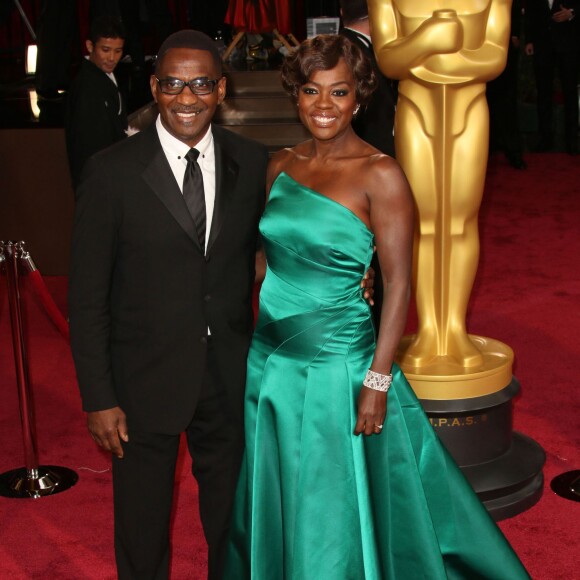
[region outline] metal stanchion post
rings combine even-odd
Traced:
[[[61,492],[73,486],[78,480],[77,474],[68,468],[53,466],[39,466],[38,461],[32,404],[29,387],[27,361],[24,342],[19,282],[19,261],[23,251],[23,243],[9,242],[0,242],[0,262],[4,267],[6,274],[10,315],[18,391],[25,458],[25,467],[0,474],[0,496],[15,498],[36,498]]]

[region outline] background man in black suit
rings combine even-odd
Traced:
[[[540,139],[538,147],[540,151],[550,150],[553,145],[553,109],[554,73],[558,68],[564,101],[566,150],[571,154],[578,154],[578,128],[579,114],[578,91],[578,75],[580,51],[580,29],[577,13],[580,8],[580,0],[525,0],[525,51],[528,56],[533,55],[537,90],[537,107]]]
[[[522,0],[513,0],[511,10],[511,27],[506,66],[503,72],[495,79],[487,83],[486,95],[488,100],[490,119],[490,150],[501,149],[504,153],[510,165],[517,169],[526,169],[527,165],[522,156],[523,145],[519,126],[518,109],[518,91],[519,69],[520,38],[522,19]]]
[[[161,45],[151,88],[160,113],[155,125],[89,159],[78,192],[71,262],[69,301],[72,349],[89,430],[97,443],[113,454],[116,565],[121,579],[168,578],[169,526],[174,477],[180,434],[185,433],[199,489],[200,514],[209,549],[209,577],[220,578],[230,513],[243,447],[243,399],[247,353],[253,326],[252,303],[258,222],[265,204],[266,148],[210,123],[216,109],[226,95],[226,81],[222,74],[220,57],[212,40],[200,32],[186,30],[173,34]],[[191,175],[202,173],[206,223],[201,224],[191,202]],[[198,162],[186,160],[191,147],[199,150]]]
[[[368,15],[367,0],[340,0],[341,14],[344,27],[340,32],[361,48],[371,61],[378,81],[378,85],[370,101],[366,107],[358,111],[353,122],[353,128],[360,137],[384,153],[394,157],[395,153],[393,132],[397,93],[395,82],[383,75],[378,67],[372,46],[370,35],[370,28]]]
[[[74,80],[67,96],[65,119],[65,130],[69,165],[73,186],[76,191],[83,167],[91,155],[125,138],[127,127],[127,113],[124,95],[120,91],[114,71],[123,54],[125,31],[119,19],[110,15],[103,15],[94,19],[90,27],[89,39],[85,42],[90,58],[83,60],[80,71]]]
[[[395,158],[394,135],[394,123],[397,95],[397,87],[396,82],[384,76],[378,67],[371,42],[367,0],[340,0],[341,17],[344,25],[340,33],[362,49],[371,61],[377,80],[377,86],[367,106],[359,110],[353,120],[352,125],[357,135],[384,153]],[[372,261],[372,267],[377,274],[374,289],[374,303],[373,316],[376,328],[379,329],[383,291],[378,260],[375,255]]]

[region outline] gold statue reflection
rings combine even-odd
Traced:
[[[415,286],[419,325],[418,332],[409,343],[401,359],[402,365],[418,369],[440,360],[467,370],[481,367],[484,361],[480,350],[467,334],[465,321],[467,307],[477,268],[479,255],[478,214],[484,186],[489,136],[486,82],[497,76],[505,66],[510,28],[510,0],[368,0],[373,45],[379,65],[387,77],[400,79],[395,132],[397,158],[409,179],[416,200],[418,215],[415,249]]]

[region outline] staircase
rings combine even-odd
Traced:
[[[271,153],[283,148],[292,146],[310,137],[299,120],[295,105],[282,88],[279,71],[273,70],[239,71],[226,69],[227,85],[227,92],[225,100],[217,109],[214,121],[232,131],[265,144]],[[156,119],[157,112],[156,104],[152,102],[131,115],[128,123],[142,130]]]
[[[217,123],[235,132],[265,144],[271,152],[287,147],[293,146],[309,137],[308,133],[299,120],[295,104],[282,88],[279,70],[262,70],[258,71],[226,71],[227,83],[227,97],[219,108],[214,119]]]

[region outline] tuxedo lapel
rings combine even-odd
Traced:
[[[221,230],[225,216],[235,189],[239,167],[235,160],[232,158],[224,147],[224,143],[218,128],[214,127],[214,139],[216,182],[215,202],[211,228],[206,253],[209,253]]]
[[[181,227],[198,247],[200,246],[195,226],[165,155],[162,148],[153,124],[154,135],[150,135],[150,139],[147,143],[152,145],[151,150],[145,154],[143,160],[146,166],[143,174],[143,178]]]

